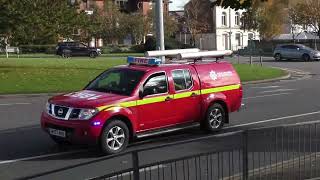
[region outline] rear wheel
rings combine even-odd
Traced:
[[[63,51],[61,56],[64,58],[70,58],[71,57],[71,53],[68,51]]]
[[[97,57],[97,53],[95,52],[90,52],[89,57],[92,58],[96,58]]]
[[[307,54],[303,54],[303,55],[302,57],[303,61],[307,61],[305,62],[310,61],[310,56]]]
[[[209,107],[207,111],[205,120],[202,123],[202,128],[207,131],[212,132],[214,132],[220,130],[223,126],[226,119],[226,114],[225,110],[221,104],[215,103]]]
[[[118,153],[124,150],[127,146],[129,142],[129,130],[126,124],[123,122],[119,120],[113,120],[108,124],[107,124],[103,130],[100,140],[101,150],[106,154],[113,154]]]
[[[278,53],[274,55],[276,56],[274,57],[276,61],[281,61],[282,59],[281,54]]]

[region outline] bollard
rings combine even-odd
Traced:
[[[250,65],[254,64],[252,62],[252,55],[250,55]]]
[[[261,54],[260,57],[260,66],[263,66],[263,59]]]

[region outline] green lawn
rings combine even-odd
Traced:
[[[241,79],[244,82],[259,80],[270,79],[283,76],[286,75],[286,72],[282,70],[275,68],[266,67],[266,66],[263,67],[256,65],[251,66],[247,64],[234,64],[234,66],[237,71],[238,72]]]
[[[22,58],[59,58],[61,57],[53,54],[37,53],[33,53],[35,54],[23,54],[19,55],[19,57]],[[107,54],[102,54],[101,57],[119,57],[136,56],[144,56],[144,53],[105,53]],[[17,54],[15,54],[9,53],[9,59],[16,59],[18,56]],[[0,53],[0,58],[6,58],[6,55],[4,53]],[[78,58],[79,57],[75,58],[78,59]],[[85,57],[84,57],[82,58],[87,58]]]
[[[85,58],[72,58],[67,60],[55,57],[57,58],[9,58],[11,59],[0,58],[0,94],[38,93],[53,92],[67,92],[81,89],[91,80],[106,69],[116,65],[125,64],[126,57],[100,57],[95,59]],[[277,77],[285,74],[285,72],[277,69],[255,66],[243,65],[235,65],[235,66],[243,81],[258,80]]]

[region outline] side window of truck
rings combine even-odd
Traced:
[[[172,73],[174,83],[175,91],[178,91],[190,89],[193,85],[193,83],[189,70],[185,70],[185,69],[183,70],[173,70]]]
[[[144,85],[143,92],[144,96],[150,95],[154,95],[158,94],[167,93],[168,91],[168,84],[166,76],[164,72],[160,72],[162,73],[158,73],[151,75]]]

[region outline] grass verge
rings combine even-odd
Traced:
[[[22,94],[31,93],[64,92],[72,91],[81,89],[92,79],[105,70],[116,65],[125,64],[125,57],[99,57],[95,59],[85,58],[73,58],[69,60],[58,58],[9,58],[11,59],[0,58],[0,94]],[[285,72],[281,70],[272,68],[255,66],[242,64],[238,65],[234,65],[243,81],[249,81],[267,79],[273,78],[285,75]]]

